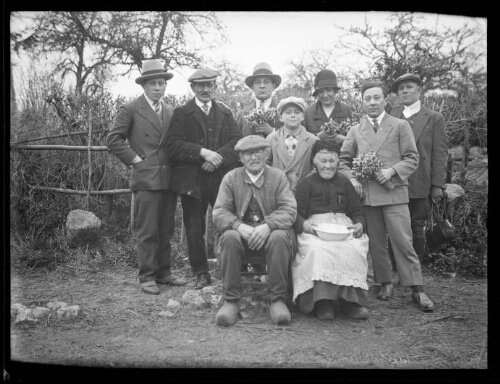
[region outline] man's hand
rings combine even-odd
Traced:
[[[353,237],[358,238],[362,236],[363,234],[363,226],[361,223],[357,223],[347,227],[349,229],[354,229],[353,236]]]
[[[255,127],[255,133],[264,135],[266,137],[275,130],[267,123],[264,123],[260,125]]]
[[[355,178],[351,178],[350,181],[353,186],[361,199],[362,199],[366,196],[365,195],[363,188],[363,185]]]
[[[242,238],[248,242],[249,242],[251,236],[254,230],[254,227],[244,223],[241,223],[237,228],[238,233],[240,234]]]
[[[436,186],[432,186],[431,189],[431,198],[434,203],[439,203],[443,197],[443,192],[442,188]]]
[[[303,222],[303,232],[306,233],[314,235],[317,235],[316,231],[313,229],[312,224],[309,220],[307,220]]]
[[[209,163],[213,165],[213,166],[217,168],[221,165],[222,165],[223,159],[221,155],[216,152],[210,150],[205,148],[202,148],[200,154],[201,157]]]
[[[381,184],[383,184],[391,180],[392,177],[396,175],[396,171],[391,167],[392,168],[381,169],[377,175],[376,176],[376,180]]]
[[[251,250],[259,250],[265,243],[271,232],[270,227],[266,224],[262,224],[256,227],[255,227],[253,232],[248,241],[248,245]]]
[[[210,163],[206,161],[201,166],[203,170],[210,172],[214,172],[217,168]]]

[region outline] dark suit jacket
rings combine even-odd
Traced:
[[[316,102],[308,107],[305,112],[305,116],[303,124],[306,128],[307,131],[317,135],[320,131],[321,126],[325,123],[329,121],[329,119],[325,114],[321,106],[321,102]],[[351,108],[346,104],[336,100],[334,109],[332,115],[333,120],[339,123],[347,119],[351,119]]]
[[[166,147],[173,166],[173,173],[171,181],[171,189],[180,194],[186,194],[196,198],[201,196],[199,175],[204,159],[200,156],[201,148],[208,148],[205,139],[205,125],[201,109],[196,104],[194,98],[182,106],[174,110],[172,121],[166,140]],[[217,170],[222,178],[228,171],[238,166],[239,155],[233,150],[235,145],[242,135],[229,109],[212,99],[212,106],[214,113],[216,146],[214,150],[222,156],[224,161],[222,166]]]
[[[256,102],[254,99],[253,102],[244,109],[239,112],[236,117],[236,121],[243,135],[246,136],[255,134],[254,128],[251,128],[245,120],[244,117],[248,115],[252,110],[256,108]],[[270,124],[275,130],[279,129],[283,124],[279,119],[278,115]],[[270,105],[270,108],[277,108],[278,102],[275,98],[273,98]]]
[[[130,189],[134,191],[141,190],[161,190],[168,189],[171,169],[170,164],[165,148],[165,139],[171,120],[173,108],[162,102],[162,110],[163,124],[158,117],[143,95],[136,99],[121,106],[107,137],[107,145],[111,153],[115,155],[127,166],[132,166],[130,182]],[[136,155],[142,156],[143,161],[132,165],[132,161]]]
[[[431,191],[431,186],[436,186],[444,188],[448,155],[448,143],[445,131],[445,124],[443,115],[426,107],[422,106],[420,110],[415,117],[414,123],[412,128],[420,158],[418,168],[409,178],[409,198],[425,198],[429,196]],[[403,118],[403,106],[392,110],[391,115],[399,118]]]

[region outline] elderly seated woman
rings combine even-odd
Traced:
[[[298,252],[292,263],[293,293],[293,300],[300,313],[311,313],[314,309],[318,318],[324,320],[333,320],[337,306],[351,318],[366,319],[369,315],[367,310],[363,305],[368,296],[367,269],[368,237],[364,234],[365,220],[362,202],[348,178],[336,172],[339,159],[339,147],[332,141],[319,140],[314,144],[311,154],[311,160],[316,171],[310,174],[300,182],[296,190],[297,210],[297,218],[294,225],[298,242]],[[324,241],[317,236],[314,226],[321,223],[344,225],[353,233],[343,241]]]

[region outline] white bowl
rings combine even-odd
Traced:
[[[321,239],[327,241],[342,241],[346,239],[352,232],[352,230],[347,229],[347,226],[343,225],[324,223],[319,223],[321,224],[316,224],[312,226],[313,228]]]

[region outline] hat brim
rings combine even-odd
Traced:
[[[418,78],[414,77],[409,77],[401,79],[396,79],[391,86],[390,91],[397,94],[397,90],[399,83],[406,81],[411,81],[415,82],[418,86],[421,86],[421,82]]]
[[[165,80],[170,80],[173,76],[173,74],[171,73],[166,72],[162,74],[162,73],[151,74],[142,76],[140,76],[134,81],[138,84],[141,84],[148,80],[156,78],[165,78]]]
[[[321,86],[323,87],[316,88],[313,93],[313,94],[311,95],[316,96],[318,92],[322,89],[328,88],[332,88],[336,91],[334,92],[338,92],[341,88],[337,86]]]
[[[245,79],[245,83],[250,89],[251,87],[252,89],[254,80],[259,77],[266,77],[271,78],[271,79],[275,84],[275,88],[278,88],[281,83],[282,79],[279,75],[272,74],[274,75],[266,74],[258,74],[260,75],[255,75],[249,76]]]

